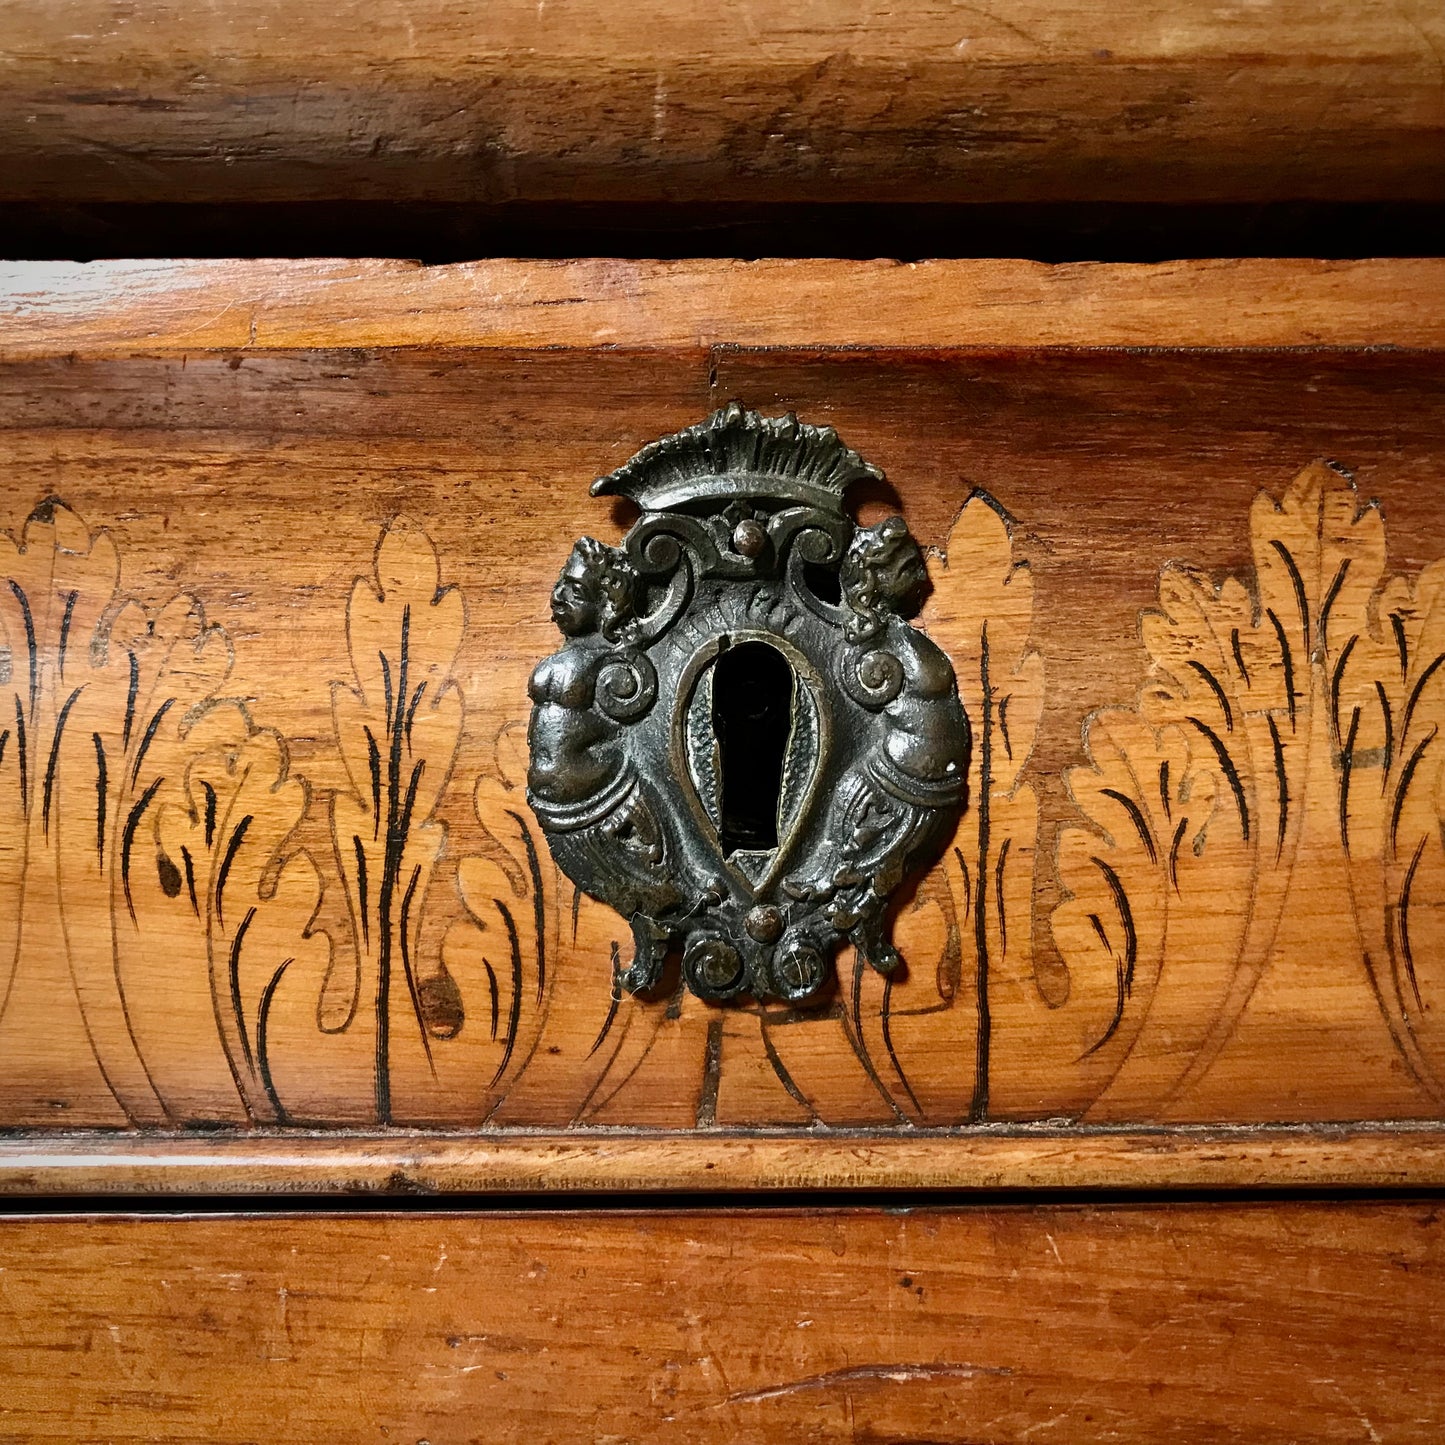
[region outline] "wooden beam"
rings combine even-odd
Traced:
[[[939,0],[882,10],[850,0],[761,8],[743,1],[655,0],[619,8],[606,0],[348,1],[310,9],[270,0],[231,0],[202,9],[163,0],[118,9],[102,0],[26,0],[7,9],[0,91],[0,200],[275,201],[316,199],[649,201],[1438,199],[1445,195],[1441,66],[1445,24],[1431,6],[1289,0],[1268,6],[1149,0],[1105,6],[1032,0],[965,8]]]

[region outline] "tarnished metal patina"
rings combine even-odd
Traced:
[[[622,982],[634,992],[656,987],[670,953],[679,952],[686,984],[701,998],[720,1000],[742,993],[801,1002],[820,992],[833,974],[832,954],[845,939],[882,973],[900,961],[888,939],[887,902],[909,871],[930,860],[945,839],[963,802],[970,735],[948,658],[911,624],[928,585],[922,553],[900,517],[861,528],[843,510],[849,484],[882,478],[831,430],[749,412],[734,403],[698,425],[653,443],[591,489],[595,496],[629,496],[643,511],[619,548],[584,537],[574,547],[552,594],[552,613],[567,642],[533,671],[528,796],[560,867],[577,885],[630,919],[636,950]]]

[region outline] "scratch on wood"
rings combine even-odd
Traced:
[[[937,1379],[970,1379],[982,1377],[1008,1377],[1014,1372],[1008,1367],[975,1365],[970,1363],[937,1363],[931,1364],[864,1365],[824,1373],[760,1389],[730,1394],[721,1404],[728,1405],[760,1402],[802,1392],[828,1389],[870,1381],[885,1383],[905,1383]]]

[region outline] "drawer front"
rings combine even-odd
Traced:
[[[1035,1437],[1097,1442],[1436,1440],[1445,1397],[1438,1319],[1445,1250],[1433,1205],[1265,1206],[832,1211],[353,1215],[348,1217],[13,1219],[0,1223],[0,1368],[8,1382],[0,1426],[28,1440],[351,1442],[358,1439],[702,1442],[855,1440],[1008,1442]]]
[[[13,295],[0,383],[6,539],[0,539],[0,1119],[11,1186],[378,1184],[415,1177],[456,1184],[1434,1180],[1442,1169],[1445,724],[1445,327],[1437,265],[1069,270],[991,266],[498,266],[435,273],[296,265],[55,272],[53,290]],[[524,798],[529,672],[557,643],[547,598],[574,538],[617,539],[631,520],[622,505],[588,498],[591,480],[729,400],[831,426],[889,478],[856,499],[864,522],[900,511],[929,551],[933,588],[919,623],[951,659],[972,733],[967,805],[938,861],[898,906],[892,932],[907,964],[886,978],[846,954],[817,1004],[702,1003],[670,980],[640,999],[618,987],[632,942],[625,922],[562,875]]]

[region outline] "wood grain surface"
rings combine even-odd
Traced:
[[[311,9],[265,0],[234,0],[200,9],[159,0],[118,8],[101,0],[26,0],[8,6],[0,36],[0,200],[102,201],[384,199],[396,200],[823,201],[1438,199],[1445,195],[1444,25],[1437,8],[1416,0],[1256,4],[1138,0],[1105,6],[1025,0],[970,7],[939,1],[884,8],[854,0],[811,0],[779,6],[668,0],[619,8],[603,0],[341,3]]]
[[[455,315],[418,316],[451,344],[339,348],[332,327],[382,335],[410,272],[386,267],[332,293],[333,266],[274,267],[286,343],[188,347],[185,316],[209,267],[178,267],[173,296],[153,270],[144,288],[153,343],[137,351],[134,291],[120,284],[112,319],[94,293],[12,296],[22,335],[0,373],[6,512],[0,519],[0,810],[0,1122],[12,1128],[565,1130],[953,1130],[1041,1121],[1093,1129],[1440,1121],[1445,1088],[1441,723],[1445,723],[1445,410],[1438,307],[1413,267],[1362,267],[1363,294],[1394,292],[1375,337],[1413,326],[1413,349],[1321,343],[1318,325],[1352,268],[1198,269],[1217,345],[1168,347],[1190,324],[1187,277],[1107,270],[1093,304],[1154,348],[847,345],[835,318],[805,347],[801,311],[782,312],[778,345],[599,345],[579,306],[530,307],[525,336],[460,345]],[[625,926],[557,873],[521,793],[527,673],[554,644],[546,597],[572,538],[619,536],[627,516],[586,496],[589,481],[729,398],[831,424],[890,477],[858,501],[865,520],[899,509],[932,552],[934,589],[921,622],[952,657],[976,739],[969,806],[943,859],[906,902],[894,927],[909,967],[887,982],[846,957],[821,1008],[708,1007],[672,988],[640,1001],[614,991]],[[949,267],[903,271],[938,334],[967,335],[1002,274],[1035,290],[994,307],[993,331],[1036,326],[1039,295],[1073,291],[1075,336],[1089,310],[1088,269]],[[681,294],[670,337],[810,278],[804,264],[756,272],[685,268],[640,272],[654,309]],[[1228,342],[1230,284],[1242,332],[1265,315],[1284,350]],[[511,267],[514,287],[555,285],[557,269]],[[846,289],[877,270],[822,268]],[[258,294],[264,270],[238,267],[230,279]],[[475,295],[482,271],[437,281]],[[406,672],[405,713],[387,688]]]
[[[1438,349],[1445,344],[1445,262],[1440,257],[1349,261],[1236,259],[1158,264],[1044,264],[1015,260],[919,262],[798,260],[645,262],[599,259],[542,262],[497,260],[442,266],[376,260],[212,261],[0,262],[0,359],[190,354],[221,349],[241,353],[304,348],[628,349],[673,351],[724,346],[910,350],[918,349],[1082,347],[1246,348],[1385,347]]]
[[[1445,1353],[1437,1320],[1445,1273],[1445,1230],[1436,1204],[981,1208],[965,1211],[391,1215],[346,1217],[7,1219],[0,1223],[0,1432],[24,1440],[353,1442],[359,1440],[727,1441],[1093,1442],[1434,1442],[1445,1410]]]

